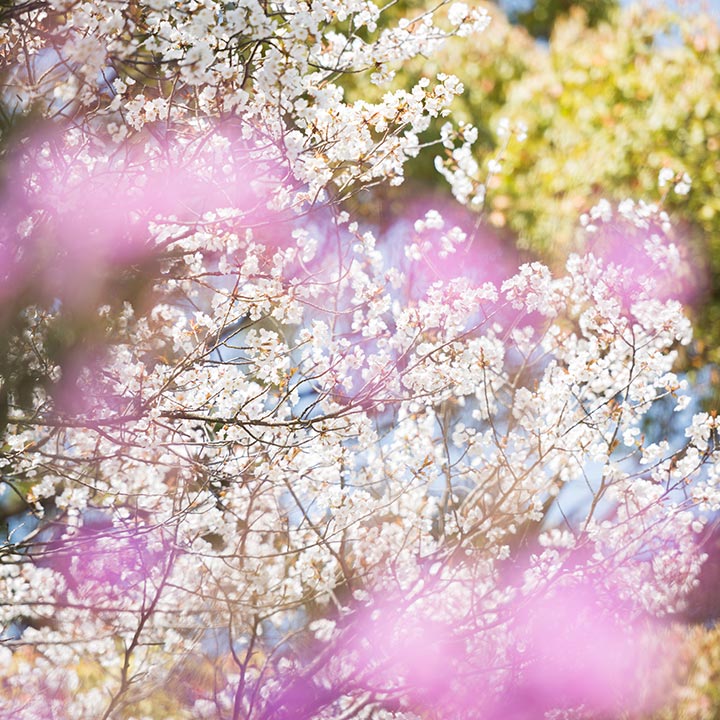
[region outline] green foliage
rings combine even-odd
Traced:
[[[511,88],[503,113],[528,124],[528,142],[508,152],[502,181],[494,197],[507,193],[521,204],[510,220],[523,242],[545,249],[558,242],[567,246],[573,231],[573,217],[602,196],[658,198],[657,177],[662,167],[689,172],[696,183],[690,201],[669,195],[666,205],[689,219],[696,217],[707,231],[720,208],[716,195],[718,165],[707,162],[719,129],[720,97],[717,88],[719,62],[717,28],[708,23],[705,35],[690,36],[690,26],[669,13],[629,10],[617,16],[614,23],[591,31],[576,17],[558,27],[547,56]],[[663,45],[660,36],[682,31],[684,42]]]
[[[679,661],[679,666],[682,670],[682,683],[676,688],[674,700],[662,711],[652,716],[652,720],[712,720],[718,717],[720,712],[720,629],[716,627],[711,629],[695,627],[687,630],[683,639]]]
[[[588,29],[578,14],[558,24],[545,57],[513,85],[501,113],[528,125],[528,142],[508,147],[504,171],[489,195],[490,210],[517,233],[522,244],[548,256],[563,256],[572,243],[578,215],[602,197],[659,199],[658,174],[663,167],[692,176],[693,188],[689,197],[680,197],[671,190],[662,199],[679,226],[708,245],[713,288],[717,288],[720,269],[720,162],[717,151],[720,147],[720,32],[716,24],[705,16],[687,19],[665,10],[629,8],[596,29]],[[718,290],[700,322],[706,345],[716,345],[720,302]]]
[[[509,15],[511,21],[523,26],[535,37],[548,38],[558,20],[566,16],[575,8],[580,8],[586,13],[589,26],[594,27],[608,18],[611,13],[619,5],[615,0],[537,0],[526,9],[510,10]]]

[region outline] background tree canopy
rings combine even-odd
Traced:
[[[556,23],[574,11],[580,10],[584,12],[589,26],[594,27],[600,23],[608,20],[612,13],[618,6],[617,0],[582,0],[576,3],[569,0],[541,0],[526,2],[522,0],[507,0],[498,4],[505,11],[511,22],[521,25],[534,37],[548,39],[551,35]]]

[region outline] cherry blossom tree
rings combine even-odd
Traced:
[[[659,404],[683,412],[693,398],[672,368],[678,344],[689,343],[692,331],[675,294],[690,272],[662,209],[639,201],[598,205],[586,220],[590,251],[570,257],[560,277],[536,262],[513,267],[472,215],[453,206],[420,208],[386,238],[350,218],[345,203],[376,185],[402,183],[404,161],[423,150],[421,136],[463,88],[450,74],[421,79],[410,89],[391,89],[393,71],[407,60],[487,25],[483,9],[442,3],[399,19],[369,0],[270,2],[49,1],[15,3],[2,11],[4,146],[0,270],[2,277],[2,513],[5,525],[0,568],[2,718],[476,718],[594,717],[651,709],[673,667],[658,671],[655,652],[671,657],[671,633],[656,623],[681,607],[701,565],[696,543],[708,514],[718,508],[715,416],[695,413],[680,445],[671,438],[645,439],[644,418]],[[437,166],[461,201],[480,209],[484,186],[470,151],[476,132],[449,119],[437,144]],[[343,101],[343,79],[351,74],[388,89],[379,103]]]

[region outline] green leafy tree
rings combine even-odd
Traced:
[[[532,3],[500,3],[506,7],[511,21],[524,27],[535,37],[544,38],[549,38],[556,23],[578,7],[586,13],[588,26],[593,27],[606,20],[618,4],[615,0],[538,0]]]
[[[521,244],[549,257],[562,257],[572,245],[578,217],[602,197],[619,198],[627,196],[657,198],[685,229],[692,252],[707,254],[711,297],[700,317],[699,349],[717,347],[720,312],[720,295],[717,288],[720,275],[720,164],[717,153],[720,133],[720,30],[708,16],[685,18],[664,9],[627,8],[593,30],[578,13],[557,25],[548,49],[508,91],[508,101],[496,114],[523,120],[529,129],[527,143],[510,145],[504,155],[504,169],[488,192],[491,215],[498,224],[507,224],[517,235]],[[675,191],[672,181],[662,188],[657,187],[661,171],[678,180],[685,172],[693,179],[688,198]],[[719,353],[711,349],[706,357],[717,362]]]

